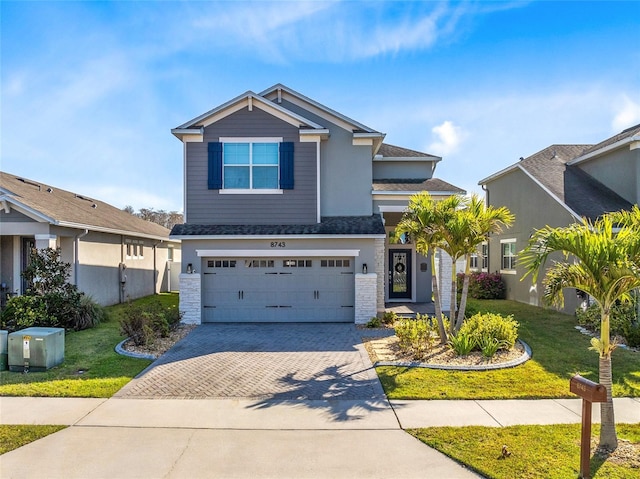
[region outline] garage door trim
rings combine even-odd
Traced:
[[[306,257],[358,257],[360,249],[348,250],[334,250],[330,249],[320,250],[315,249],[311,250],[289,249],[285,247],[273,247],[278,249],[268,250],[261,249],[257,250],[232,250],[228,249],[220,250],[209,250],[211,249],[202,250],[196,249],[197,257],[285,257],[289,256]]]

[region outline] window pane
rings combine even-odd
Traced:
[[[269,166],[270,167],[262,166],[258,167],[253,167],[253,189],[278,189],[278,168]]]
[[[278,165],[278,143],[253,143],[253,165]]]
[[[228,167],[224,166],[224,188],[230,189],[231,188],[242,188],[247,189],[250,187],[249,180],[249,167]]]
[[[225,143],[223,149],[223,157],[224,165],[234,165],[238,164],[249,165],[249,143]]]

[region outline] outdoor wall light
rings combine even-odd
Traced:
[[[193,272],[193,268],[191,263],[190,262],[187,266],[186,272],[190,274]]]
[[[367,264],[365,263],[363,263],[362,268],[362,272],[363,274],[367,274],[368,268],[367,269]]]

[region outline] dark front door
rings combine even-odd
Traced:
[[[389,299],[411,299],[412,295],[411,280],[411,266],[412,262],[411,255],[411,250],[407,249],[389,250],[389,271],[388,275],[389,281]]]

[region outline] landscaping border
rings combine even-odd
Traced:
[[[115,350],[118,354],[138,359],[146,359],[155,361],[157,358],[155,355],[143,353],[137,353],[128,351],[123,348],[124,343],[131,338],[126,338],[115,346]]]
[[[532,351],[528,344],[518,338],[517,342],[523,346],[524,352],[520,357],[504,363],[477,365],[456,365],[434,364],[420,362],[392,361],[378,361],[374,363],[374,367],[383,366],[413,367],[446,370],[473,371],[479,371],[503,369],[515,367],[524,363],[532,357]]]

